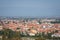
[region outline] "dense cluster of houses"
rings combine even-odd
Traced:
[[[26,36],[26,33],[30,35],[34,35],[33,36],[36,34],[43,33],[44,31],[44,34],[55,32],[57,30],[59,32],[53,34],[59,34],[60,34],[60,23],[57,23],[53,24],[49,22],[52,21],[56,21],[54,20],[47,20],[49,19],[45,20],[42,20],[42,21],[34,19],[35,20],[27,20],[29,21],[21,20],[17,20],[5,19],[6,20],[1,20],[0,23],[0,30],[3,30],[4,28],[7,29],[11,29],[13,31],[20,31],[22,35],[23,32]],[[39,23],[39,21],[41,22],[43,23]],[[55,35],[51,35],[53,36]]]

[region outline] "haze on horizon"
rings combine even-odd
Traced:
[[[60,17],[60,0],[0,0],[0,16],[11,16],[9,17],[14,16],[12,17],[17,16],[19,16],[22,17],[20,16],[25,17]]]

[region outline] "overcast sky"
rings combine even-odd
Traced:
[[[60,17],[60,0],[0,0],[0,16],[16,16],[29,17],[29,16],[32,17]]]

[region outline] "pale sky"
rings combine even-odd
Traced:
[[[60,0],[0,0],[0,16],[16,16],[29,17],[29,16],[32,17],[60,17]]]

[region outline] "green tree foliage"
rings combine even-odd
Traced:
[[[3,30],[1,30],[0,33],[0,35],[3,35]]]
[[[55,23],[60,23],[60,20],[56,21],[54,21],[50,22],[54,24]]]
[[[14,40],[12,39],[16,40],[21,39],[20,36],[20,32],[13,31],[10,29],[4,29],[3,34],[3,40]],[[6,37],[7,37],[7,38],[6,39]]]

